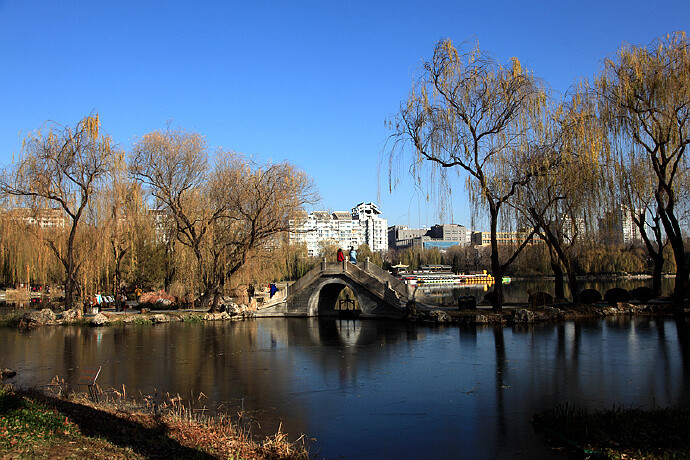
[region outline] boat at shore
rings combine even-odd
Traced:
[[[397,273],[397,278],[409,285],[425,286],[438,285],[474,285],[478,284],[491,285],[495,283],[494,277],[485,271],[467,274],[455,274],[450,271],[450,266],[438,265],[440,266],[424,266],[419,270],[415,270],[411,272],[401,271]],[[511,278],[503,277],[503,283],[509,283]]]

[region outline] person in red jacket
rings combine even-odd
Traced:
[[[339,248],[337,252],[337,260],[338,262],[342,262],[345,261],[345,257],[343,252],[341,248]]]

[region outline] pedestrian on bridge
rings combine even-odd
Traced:
[[[337,251],[337,262],[341,262],[345,261],[345,257],[342,248],[339,248]]]
[[[353,246],[352,248],[351,246],[349,253],[349,261],[350,263],[355,264],[357,263],[356,260],[357,253]]]

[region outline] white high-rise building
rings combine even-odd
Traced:
[[[300,243],[306,243],[308,255],[315,256],[320,254],[324,244],[333,243],[344,249],[352,247],[356,248],[362,244],[367,244],[371,250],[375,252],[388,250],[387,225],[387,220],[380,217],[381,212],[374,203],[360,203],[352,209],[350,213],[343,211],[338,211],[331,213],[324,211],[315,211],[311,213],[302,221],[291,221],[291,230],[289,240],[291,244]]]
[[[640,232],[638,228],[631,217],[630,208],[624,205],[621,205],[615,209],[606,213],[603,218],[599,220],[599,229],[601,237],[603,243],[611,245],[627,245],[639,243],[642,239]],[[635,209],[636,214],[644,213],[642,209]]]

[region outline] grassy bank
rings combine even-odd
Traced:
[[[605,410],[589,410],[565,404],[560,405],[536,415],[533,420],[536,427],[546,432],[554,445],[577,450],[590,457],[614,459],[690,459],[690,407],[674,407],[645,410],[638,408],[625,408],[620,406]]]
[[[284,433],[279,433],[259,443],[253,441],[245,431],[226,418],[198,418],[179,410],[159,411],[155,414],[145,410],[136,410],[111,403],[95,404],[78,395],[67,398],[54,397],[35,390],[19,390],[4,385],[0,390],[0,451],[2,458],[70,458],[121,459],[171,458],[226,459],[305,459],[309,456],[303,443],[289,443]]]

